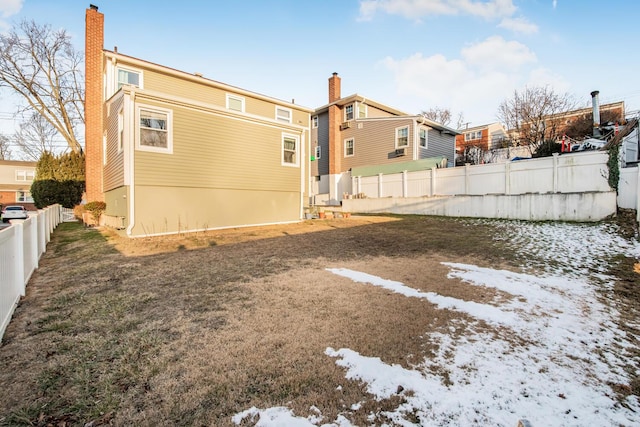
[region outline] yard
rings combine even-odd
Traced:
[[[623,214],[615,221],[596,224],[535,223],[410,216],[361,216],[277,226],[204,232],[187,235],[128,240],[111,233],[67,222],[58,228],[0,345],[0,425],[75,426],[124,425],[258,425],[262,426],[469,425],[515,426],[520,419],[528,419],[533,426],[640,425],[639,276],[640,249],[631,220]]]

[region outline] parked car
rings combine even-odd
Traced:
[[[22,206],[18,206],[16,205],[14,206],[11,205],[4,208],[1,213],[3,222],[7,222],[13,219],[27,219],[28,215],[27,210]]]

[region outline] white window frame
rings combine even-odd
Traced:
[[[317,145],[315,148],[315,156],[316,160],[322,159],[321,158],[322,150],[320,145]]]
[[[293,167],[299,167],[300,161],[300,136],[298,135],[290,134],[286,133],[282,133],[281,141],[281,162],[282,166]],[[285,149],[285,142],[287,139],[291,139],[295,140],[294,163],[285,161],[285,157],[284,155],[285,151],[292,151]]]
[[[22,182],[33,181],[35,178],[35,171],[31,170],[16,170],[16,176],[15,178],[16,182]]]
[[[319,119],[317,115],[313,116],[312,117],[312,128],[318,128],[318,125]]]
[[[30,191],[17,190],[16,193],[15,199],[17,203],[34,203],[33,197],[32,196],[30,192]]]
[[[368,108],[367,104],[362,103],[358,103],[358,109],[357,107],[358,113],[358,118],[360,119],[369,117],[368,116]],[[363,115],[360,113],[364,113]]]
[[[136,149],[140,151],[144,151],[167,154],[173,154],[173,140],[172,136],[173,130],[173,111],[169,109],[143,104],[138,104],[136,107],[135,122],[135,129]],[[167,147],[154,147],[140,144],[140,121],[141,111],[145,111],[157,114],[165,114],[167,117]]]
[[[228,110],[241,112],[244,113],[245,111],[245,98],[237,95],[227,93],[226,96],[226,107]],[[230,100],[239,101],[241,104],[241,109],[239,110],[230,107]]]
[[[278,121],[286,123],[292,123],[293,115],[292,109],[276,105],[275,108],[275,119]],[[284,112],[288,113],[288,118],[280,115]]]
[[[355,107],[353,103],[345,106],[344,111],[344,120],[345,122],[353,120],[355,116]],[[351,110],[349,113],[349,109]]]
[[[139,84],[134,86],[142,89],[144,88],[143,81],[143,74],[142,70],[126,66],[121,66],[117,65],[115,68],[115,91],[119,90],[121,87],[119,80],[119,71],[121,70],[129,73],[133,73],[138,75],[139,79]],[[122,85],[128,84],[130,83],[122,83]]]
[[[353,138],[348,138],[343,141],[344,149],[344,157],[353,157],[355,153],[355,138],[351,137]],[[350,141],[351,143],[351,154],[347,154],[348,145],[346,144]]]
[[[428,146],[428,129],[424,127],[419,127],[418,132],[418,143],[421,148],[427,148]],[[423,131],[425,135],[424,141],[424,145],[422,144],[422,140],[421,135]]]
[[[409,126],[407,125],[395,128],[395,147],[396,149],[405,148],[409,147]],[[406,130],[407,134],[406,135],[406,144],[402,145],[399,144],[399,134],[398,136],[400,130]]]

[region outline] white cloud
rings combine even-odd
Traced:
[[[533,24],[525,18],[521,17],[517,18],[504,18],[498,25],[499,27],[508,29],[516,33],[531,34],[537,33],[538,29],[537,25]]]
[[[555,8],[556,10],[557,4],[557,0],[553,0],[552,5],[554,10]]]
[[[462,49],[461,54],[467,64],[487,69],[505,69],[514,70],[528,63],[533,63],[537,61],[536,55],[525,45],[516,41],[505,41],[501,36],[492,36],[481,42]]]
[[[2,18],[6,18],[16,14],[21,10],[24,0],[0,0],[0,15]]]
[[[513,89],[518,88],[529,82],[546,80],[555,83],[559,82],[558,78],[554,79],[550,73],[546,74],[541,70],[533,75],[530,70],[537,62],[537,56],[526,46],[516,41],[506,41],[500,37],[494,36],[476,44],[468,46],[461,50],[460,59],[450,59],[440,54],[425,57],[420,52],[399,60],[388,56],[382,63],[393,75],[396,91],[406,99],[416,104],[416,109],[413,113],[436,106],[450,108],[454,113],[463,112],[466,119],[477,125],[495,120],[497,106],[512,93]]]
[[[409,19],[419,19],[420,17],[432,15],[451,15],[466,14],[474,16],[478,16],[487,19],[495,19],[513,15],[516,10],[512,0],[492,0],[488,1],[468,0],[362,0],[360,3],[360,20],[371,20],[378,11],[394,15],[399,15]]]

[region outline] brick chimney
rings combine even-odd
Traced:
[[[341,80],[337,72],[334,72],[329,80],[329,104],[341,98]]]
[[[342,121],[342,109],[337,105],[330,105],[328,109],[329,121],[329,130],[328,134],[329,150],[328,162],[329,168],[329,174],[337,174],[341,173],[341,163],[343,155],[342,151],[341,134],[340,126]],[[341,98],[341,79],[335,71],[329,79],[329,103],[333,103]]]
[[[103,89],[102,85],[104,32],[104,15],[98,11],[98,6],[91,5],[86,11],[85,22],[85,121],[86,196],[87,201],[104,201],[103,184],[103,149],[102,145],[103,131]]]

